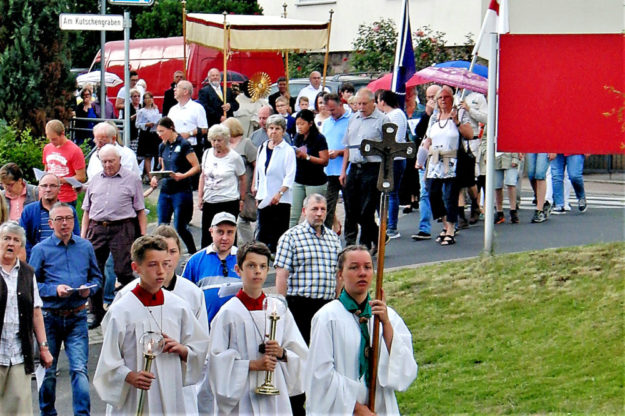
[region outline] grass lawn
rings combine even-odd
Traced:
[[[625,414],[624,313],[625,243],[611,243],[561,249],[556,249],[444,263],[389,273],[384,280],[389,304],[402,315],[413,335],[414,352],[419,366],[419,376],[408,391],[397,394],[402,414],[497,414],[510,413],[533,414],[560,413],[587,414]]]
[[[145,198],[145,206],[149,211],[147,217],[147,223],[156,222],[158,218],[157,216],[156,203],[149,198]],[[77,205],[76,209],[79,217],[79,223],[81,223],[83,213],[82,208],[82,204],[85,194],[84,192],[78,194]]]

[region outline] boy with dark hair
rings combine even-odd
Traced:
[[[104,338],[100,357],[94,378],[94,385],[101,398],[108,403],[112,414],[135,414],[141,389],[147,390],[144,410],[145,414],[185,414],[185,401],[182,387],[194,384],[201,380],[208,341],[208,335],[188,307],[186,302],[171,292],[162,290],[163,283],[170,270],[170,259],[166,239],[160,236],[142,236],[134,242],[131,249],[132,269],[141,279],[132,291],[112,304],[102,323]],[[162,353],[156,356],[151,367],[151,372],[141,370],[144,365],[143,349],[139,348],[142,336],[150,331],[163,336]],[[151,389],[153,381],[157,386]]]
[[[286,312],[277,322],[275,340],[266,340],[265,335],[268,331],[267,320],[263,305],[265,298],[263,288],[267,275],[271,253],[264,243],[251,242],[238,249],[236,270],[242,278],[243,288],[219,310],[211,325],[211,337],[209,349],[210,359],[209,377],[212,390],[215,396],[215,414],[266,415],[291,414],[289,396],[303,393],[301,373],[308,350],[290,312],[285,306]],[[273,371],[273,381],[275,386],[280,391],[279,395],[268,395],[252,394],[252,391],[263,383],[265,371]]]

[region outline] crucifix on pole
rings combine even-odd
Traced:
[[[360,151],[363,156],[381,156],[381,162],[377,185],[378,190],[382,192],[380,206],[380,223],[377,247],[378,247],[376,286],[376,299],[382,299],[382,289],[385,253],[385,244],[388,213],[388,200],[389,194],[394,188],[393,166],[394,158],[398,157],[415,158],[417,149],[416,144],[411,142],[405,143],[399,143],[395,140],[398,127],[392,123],[387,123],[382,126],[382,141],[366,139],[361,142]],[[379,319],[376,314],[374,319],[371,360],[371,384],[369,388],[369,409],[374,412],[375,406],[375,395],[379,353]]]

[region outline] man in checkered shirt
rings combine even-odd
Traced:
[[[302,211],[305,217],[305,221],[293,227],[284,233],[279,239],[274,266],[276,270],[276,287],[279,293],[286,296],[287,302],[302,335],[307,343],[309,342],[311,321],[313,316],[323,305],[336,298],[339,290],[336,280],[336,267],[338,256],[341,250],[341,244],[338,235],[330,229],[324,226],[327,213],[327,203],[325,197],[315,193],[306,197]]]

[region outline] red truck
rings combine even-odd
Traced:
[[[172,37],[170,38],[159,38],[130,40],[129,61],[131,69],[137,71],[140,79],[146,80],[147,90],[154,94],[156,104],[162,109],[164,91],[169,90],[175,70],[183,70],[183,37]],[[233,51],[228,62],[228,70],[239,72],[249,77],[258,72],[266,72],[273,82],[285,73],[283,60],[280,53],[276,52],[244,51]],[[203,80],[206,78],[209,69],[215,67],[223,71],[223,55],[221,51],[209,48],[196,44],[187,44],[187,78],[194,86],[194,98],[196,99]],[[124,79],[124,41],[112,41],[105,44],[105,70],[116,74]],[[107,93],[109,99],[114,103],[118,91],[123,85],[108,88]],[[89,71],[100,70],[100,52],[98,52]]]

